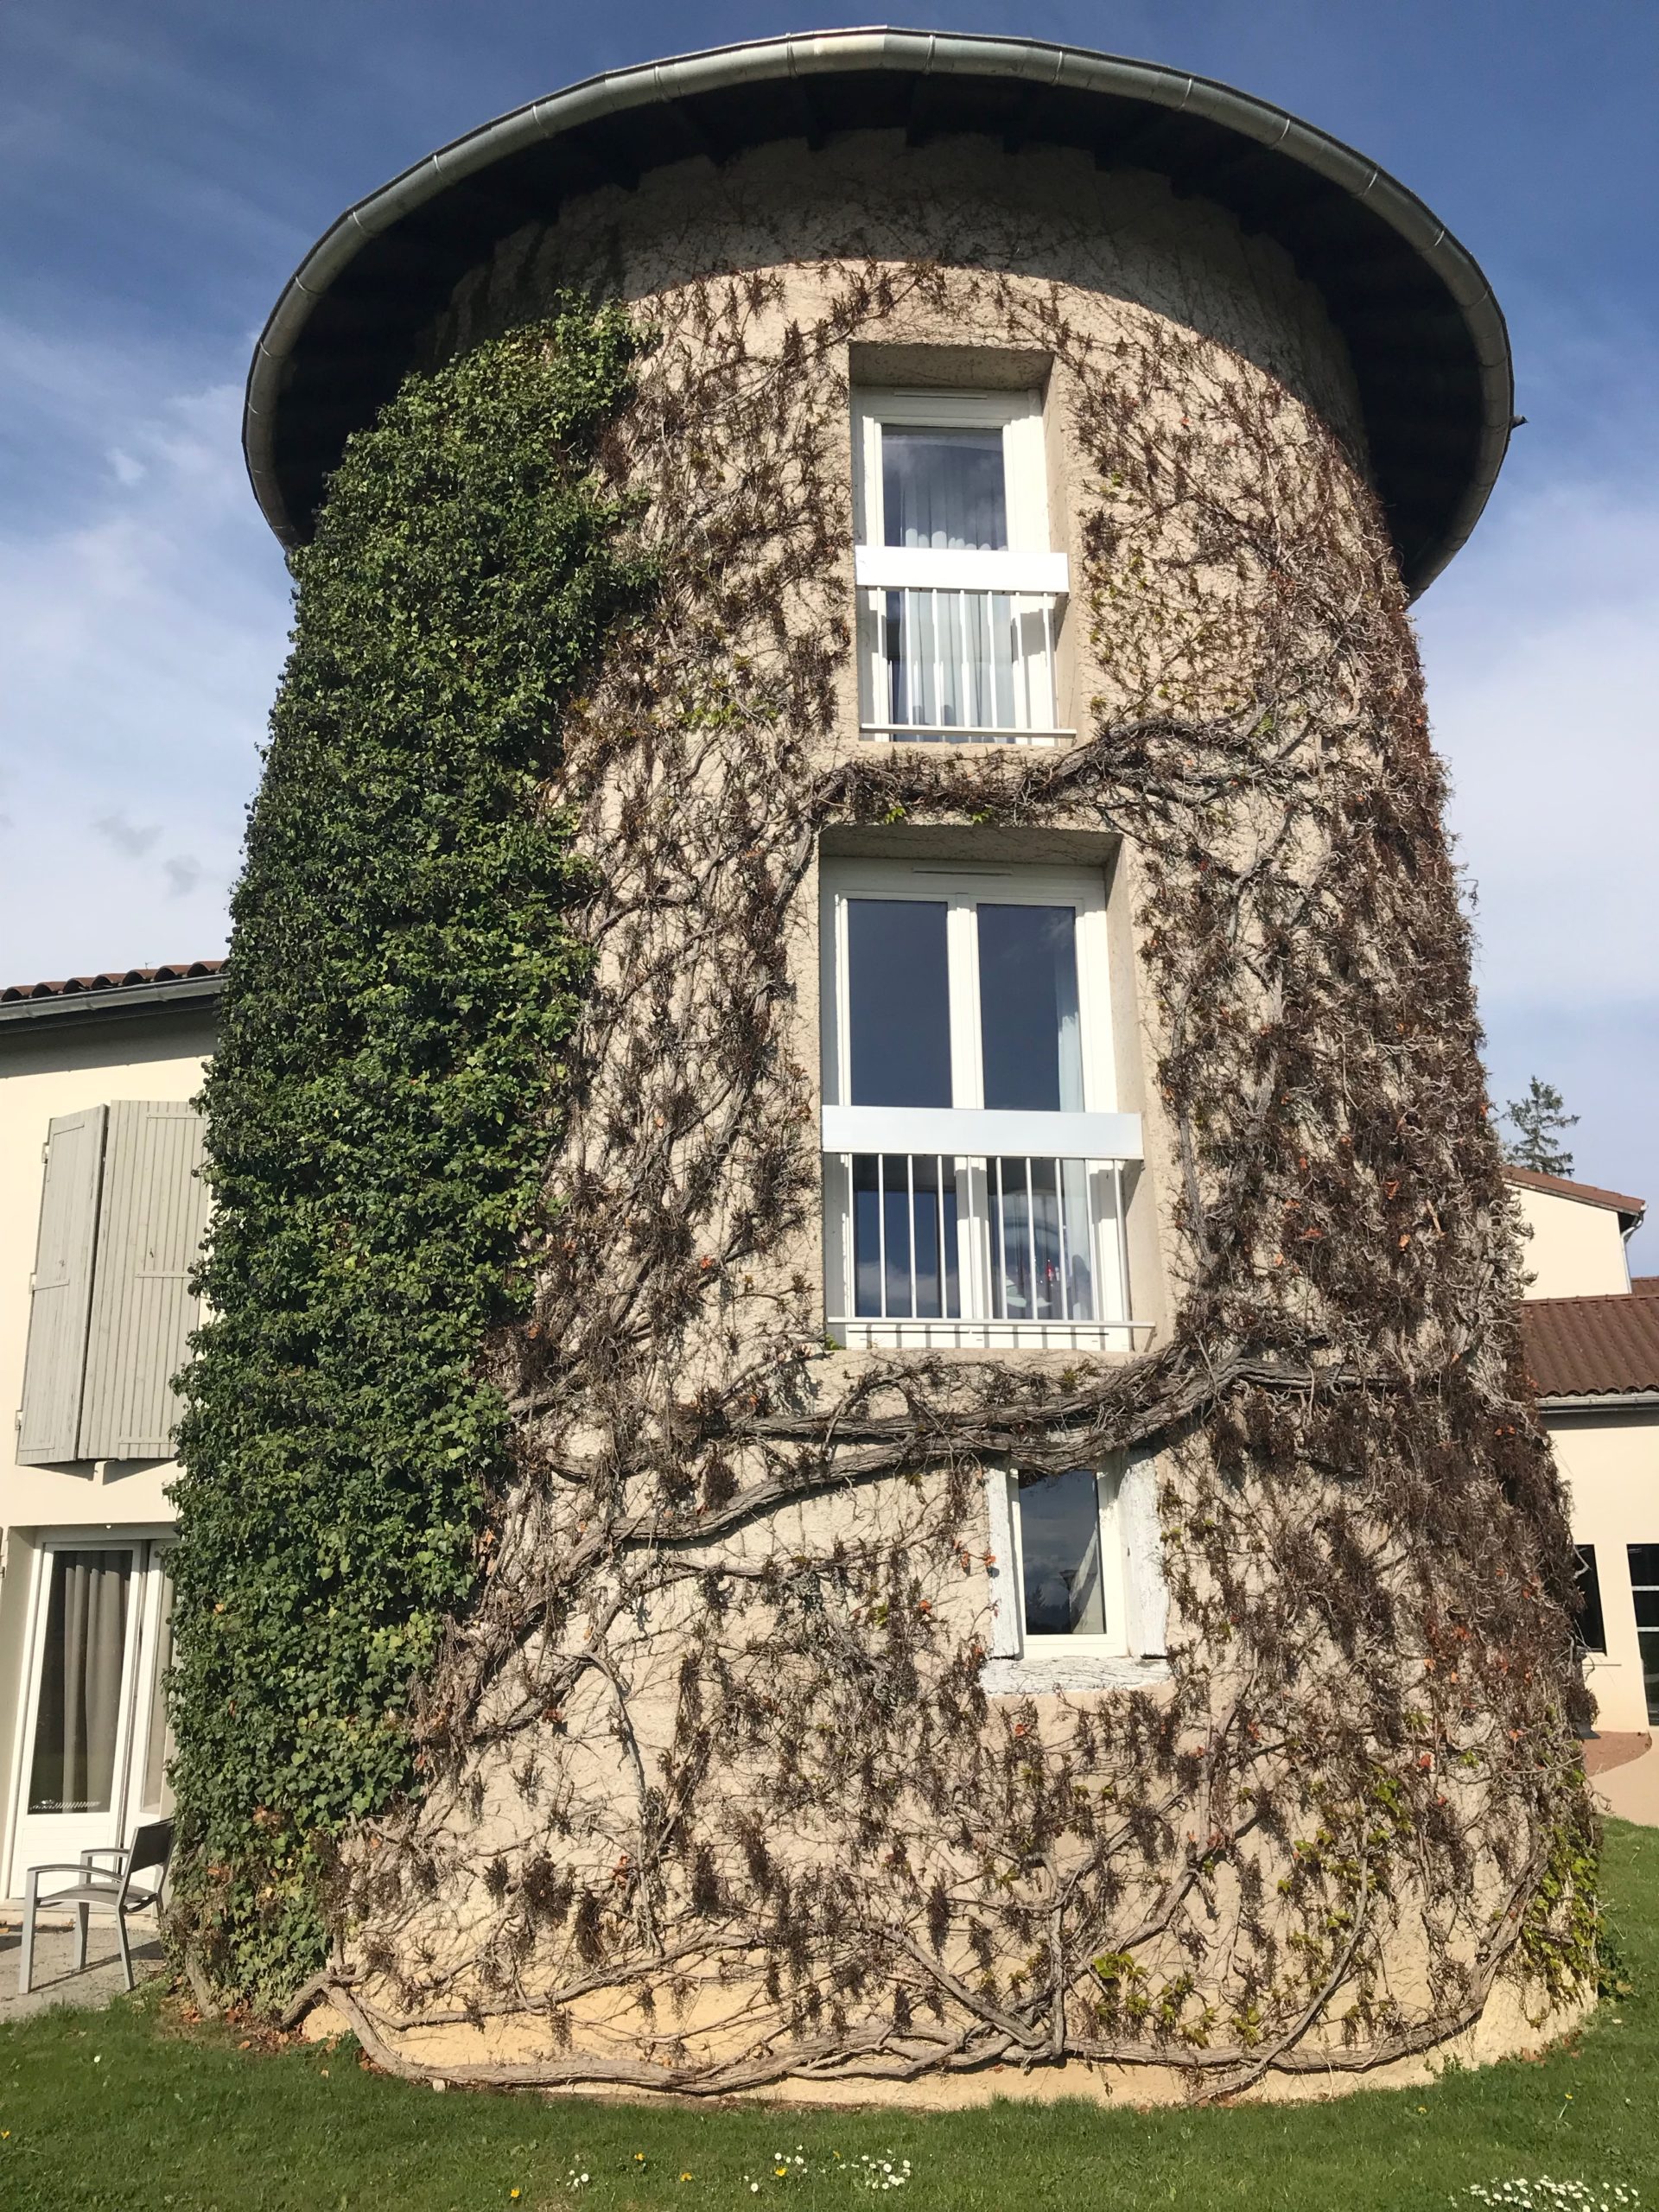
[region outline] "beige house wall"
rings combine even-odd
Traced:
[[[1573,1541],[1594,1547],[1607,1649],[1586,1658],[1586,1680],[1597,1701],[1597,1728],[1605,1733],[1646,1732],[1649,1726],[1629,1574],[1628,1546],[1659,1541],[1659,1410],[1609,1397],[1603,1410],[1570,1411],[1542,1408],[1567,1497]],[[1517,1185],[1511,1187],[1524,1224],[1523,1264],[1529,1278],[1523,1295],[1530,1300],[1630,1294],[1627,1247],[1617,1211],[1586,1201]]]
[[[1595,1546],[1607,1649],[1605,1656],[1592,1655],[1586,1664],[1586,1678],[1598,1703],[1597,1727],[1604,1732],[1646,1732],[1649,1727],[1625,1548],[1631,1543],[1659,1543],[1659,1408],[1618,1408],[1605,1413],[1551,1413],[1548,1423],[1568,1497],[1574,1541]]]
[[[1512,1186],[1524,1224],[1523,1265],[1530,1279],[1524,1294],[1529,1299],[1624,1294],[1630,1290],[1627,1252],[1618,1214],[1612,1209],[1521,1185]]]
[[[213,1010],[195,1006],[0,1024],[0,1404],[5,1424],[0,1447],[0,1872],[10,1862],[30,1608],[41,1536],[81,1531],[134,1535],[160,1533],[175,1519],[165,1493],[176,1465],[170,1460],[74,1462],[45,1465],[17,1464],[16,1415],[21,1402],[48,1129],[52,1119],[122,1098],[188,1100],[197,1093],[215,1030]]]

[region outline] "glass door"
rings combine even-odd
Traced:
[[[28,1716],[10,1877],[10,1889],[17,1894],[30,1865],[74,1862],[83,1849],[111,1847],[126,1843],[140,1796],[149,1788],[148,1746],[133,1745],[138,1713],[149,1714],[163,1597],[157,1548],[146,1542],[51,1541],[39,1554],[31,1643]]]

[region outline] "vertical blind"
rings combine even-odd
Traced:
[[[884,425],[882,434],[882,496],[885,543],[893,546],[952,550],[998,550],[1008,547],[1003,437],[1001,429],[910,428]]]

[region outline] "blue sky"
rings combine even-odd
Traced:
[[[253,338],[289,271],[337,212],[411,161],[486,118],[595,71],[701,46],[835,22],[833,14],[765,4],[671,7],[620,0],[595,11],[499,0],[296,0],[257,11],[222,0],[60,0],[4,11],[0,53],[0,982],[214,953],[286,626],[286,575],[245,483],[238,444],[240,390]],[[1454,775],[1453,823],[1478,899],[1478,973],[1496,1096],[1511,1096],[1535,1071],[1567,1094],[1580,1175],[1659,1198],[1659,995],[1653,923],[1659,709],[1659,10],[1647,0],[1165,0],[1165,5],[957,3],[909,6],[893,19],[926,27],[1019,33],[1153,58],[1230,81],[1295,111],[1375,156],[1423,196],[1482,261],[1510,319],[1523,428],[1477,535],[1419,608],[1437,737]],[[1646,1231],[1637,1259],[1659,1270],[1659,1231]]]

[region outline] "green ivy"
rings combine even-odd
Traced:
[[[269,2004],[322,1961],[332,1840],[415,1783],[406,1705],[473,1585],[486,1498],[506,1466],[506,1408],[479,1369],[487,1332],[522,1310],[560,1091],[558,1056],[578,1008],[588,963],[567,917],[582,884],[569,822],[542,804],[565,702],[651,584],[626,509],[594,478],[595,444],[627,396],[640,340],[620,308],[564,301],[553,320],[488,343],[433,373],[416,373],[346,449],[310,544],[295,556],[296,625],[236,891],[222,1039],[202,1095],[215,1213],[201,1283],[209,1312],[182,1388],[174,1698],[181,1846],[178,1927],[221,1990]]]
[[[1519,1948],[1529,1977],[1546,1986],[1554,2003],[1566,2002],[1591,1987],[1605,1995],[1619,1993],[1623,1964],[1608,1948],[1608,1937],[1600,1903],[1600,1835],[1586,1797],[1582,1796],[1550,1833],[1548,1853],[1535,1890],[1528,1904],[1519,1936]]]

